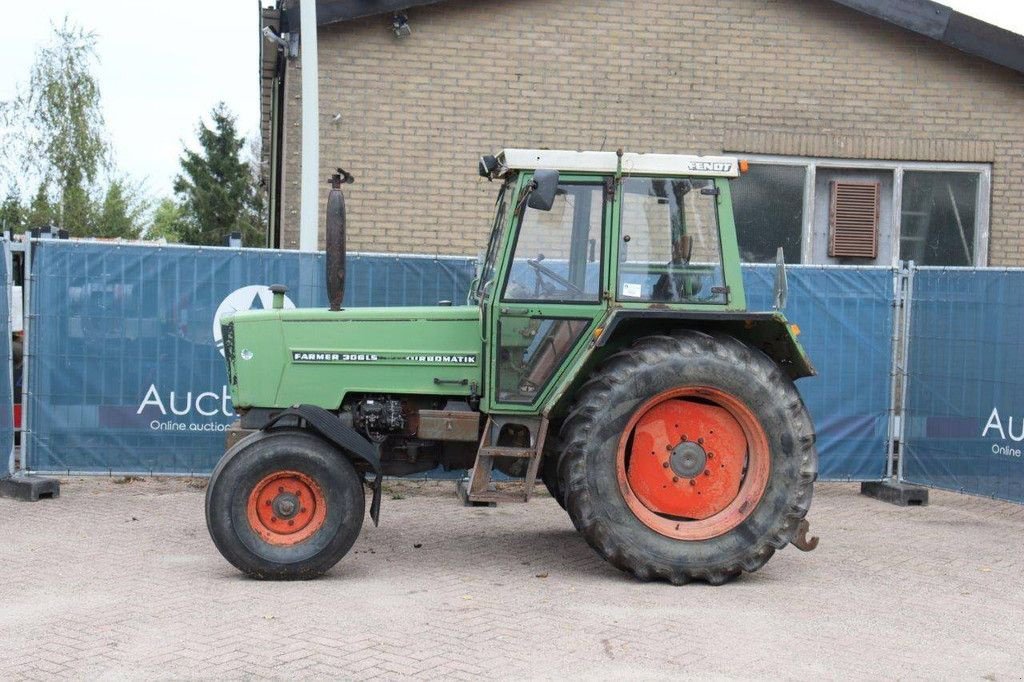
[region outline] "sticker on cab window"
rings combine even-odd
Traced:
[[[622,297],[638,298],[642,298],[642,285],[638,283],[623,283],[622,288]]]

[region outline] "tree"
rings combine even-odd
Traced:
[[[234,117],[221,102],[211,112],[212,128],[200,121],[198,128],[200,151],[185,150],[180,160],[182,171],[174,180],[174,191],[179,197],[185,214],[180,235],[183,242],[204,245],[223,245],[232,232],[242,232],[243,243],[252,246],[264,246],[266,239],[266,232],[262,218],[262,200],[252,176],[250,165],[241,159],[240,153],[246,140],[238,135]]]
[[[25,224],[26,212],[21,203],[20,197],[15,191],[11,191],[0,206],[0,230],[7,231],[14,233],[22,231]]]
[[[145,234],[147,239],[163,239],[172,243],[181,242],[182,234],[186,228],[184,214],[184,210],[171,198],[164,198],[158,203],[153,215],[152,222]]]
[[[39,50],[31,72],[28,91],[17,98],[17,109],[24,118],[21,124],[27,149],[25,164],[42,178],[43,187],[54,192],[59,223],[73,235],[86,235],[92,206],[89,194],[100,172],[109,168],[109,146],[105,136],[99,86],[91,71],[96,61],[96,35],[64,20],[62,27],[54,27],[53,42]]]
[[[57,214],[57,210],[50,200],[45,185],[41,184],[29,205],[25,214],[24,227],[27,229],[35,229],[45,227],[56,223]]]
[[[98,237],[135,239],[139,237],[142,231],[142,217],[147,207],[146,203],[138,198],[138,191],[131,189],[123,180],[113,180],[109,185],[96,219],[92,234]]]

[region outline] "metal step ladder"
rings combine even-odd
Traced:
[[[468,504],[489,504],[514,502],[524,503],[530,500],[535,485],[548,425],[546,417],[496,415],[488,417],[474,465],[466,479],[459,482],[459,495]],[[512,481],[502,483],[503,489],[499,491],[491,478],[495,462],[499,458],[528,460],[526,472],[522,482]],[[505,425],[521,425],[529,431],[531,447],[514,447],[494,444]]]

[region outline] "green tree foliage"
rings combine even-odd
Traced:
[[[26,118],[24,129],[27,148],[26,163],[41,176],[43,184],[55,196],[59,222],[74,236],[88,236],[88,219],[92,210],[90,195],[101,171],[109,168],[109,147],[105,136],[99,86],[92,70],[96,62],[96,35],[66,21],[59,27],[55,27],[51,43],[39,49],[30,75],[28,91],[18,97],[18,107]]]
[[[116,237],[134,239],[139,237],[143,229],[143,218],[147,207],[146,203],[138,198],[138,192],[132,189],[123,180],[114,180],[109,185],[101,206],[95,218],[95,225],[92,229],[92,235],[99,237]]]
[[[21,203],[20,197],[17,193],[12,191],[8,195],[0,206],[0,230],[16,233],[24,230],[26,216],[26,212]]]
[[[211,245],[223,245],[232,232],[242,232],[243,243],[249,246],[265,246],[266,238],[262,199],[249,164],[240,157],[246,140],[238,134],[234,117],[222,103],[215,106],[210,115],[212,128],[201,120],[197,130],[200,148],[197,152],[186,149],[180,159],[182,171],[175,179],[174,188],[185,214],[180,233],[181,241],[192,244]]]
[[[152,221],[145,235],[147,239],[164,239],[172,243],[181,242],[182,234],[186,228],[184,210],[171,198],[164,198],[157,205],[154,211]]]
[[[25,212],[24,229],[34,229],[56,224],[57,220],[57,208],[50,200],[45,185],[40,185],[37,191]]]

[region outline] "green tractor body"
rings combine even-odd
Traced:
[[[207,514],[214,541],[231,562],[257,577],[308,577],[325,571],[349,549],[362,518],[361,481],[375,490],[371,516],[378,518],[380,476],[409,474],[438,468],[471,470],[461,490],[468,503],[527,501],[538,475],[599,553],[640,578],[721,582],[764,563],[774,549],[798,538],[816,470],[813,429],[791,381],[814,373],[792,326],[779,311],[747,312],[728,185],[742,164],[734,158],[650,154],[511,150],[481,160],[481,176],[501,182],[490,238],[464,305],[358,309],[283,309],[279,295],[273,310],[234,313],[221,319],[232,400],[241,417],[208,491]],[[344,272],[344,203],[337,185],[328,204],[328,283],[331,301],[340,301]],[[492,481],[494,470],[523,479],[519,489]],[[608,538],[651,549],[629,557]],[[707,554],[709,542],[722,547],[720,558]]]

